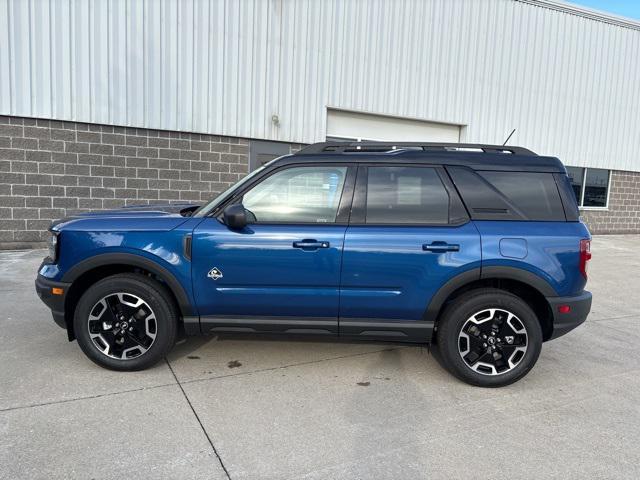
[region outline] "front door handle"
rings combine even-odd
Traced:
[[[315,250],[321,248],[330,248],[330,243],[326,241],[318,241],[314,239],[306,239],[299,241],[293,241],[293,248],[300,248],[304,250]]]
[[[460,250],[460,246],[457,244],[449,244],[445,242],[439,241],[435,241],[430,244],[423,244],[422,247],[423,251],[434,252],[432,253],[452,252],[456,252]]]

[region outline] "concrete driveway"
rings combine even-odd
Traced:
[[[425,348],[375,344],[284,341],[249,338],[190,338],[177,345],[167,361],[145,372],[117,373],[101,369],[84,357],[76,343],[67,343],[65,332],[56,326],[33,290],[33,278],[44,251],[0,252],[0,478],[177,478],[365,479],[418,478],[640,478],[640,281],[639,236],[603,236],[594,239],[589,288],[594,292],[593,311],[586,324],[570,334],[544,345],[538,364],[526,378],[510,387],[494,390],[469,387],[448,375]]]

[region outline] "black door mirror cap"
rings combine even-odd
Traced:
[[[246,210],[242,204],[233,204],[226,207],[223,212],[223,220],[226,226],[231,229],[236,230],[240,230],[246,227],[248,223],[247,218]]]

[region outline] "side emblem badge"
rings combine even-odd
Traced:
[[[217,280],[223,277],[223,273],[216,267],[214,267],[208,272],[207,277],[208,277],[214,280]]]

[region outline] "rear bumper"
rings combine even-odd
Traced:
[[[581,295],[568,297],[546,297],[553,312],[553,331],[550,339],[554,339],[559,337],[574,329],[585,321],[590,311],[592,302],[592,292],[584,291]],[[560,313],[558,308],[562,305],[566,305],[570,307],[570,311],[566,313]]]
[[[35,288],[38,296],[51,310],[54,321],[61,327],[66,329],[67,327],[65,319],[65,301],[68,289],[72,285],[69,283],[52,281],[41,275],[38,275],[35,281]],[[55,295],[51,292],[53,288],[62,288],[63,294],[59,295]]]

